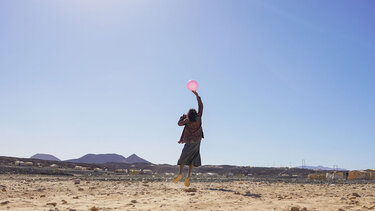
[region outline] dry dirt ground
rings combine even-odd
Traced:
[[[184,187],[183,180],[175,185],[170,180],[163,182],[156,182],[146,181],[142,182],[86,180],[82,179],[79,184],[75,184],[73,177],[60,177],[33,175],[0,175],[0,210],[22,210],[26,211],[35,210],[122,210],[219,210],[225,211],[230,210],[362,210],[375,210],[375,184],[309,184],[275,183],[243,181],[221,183],[217,182],[193,182],[189,188]]]

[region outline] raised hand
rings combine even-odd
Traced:
[[[199,94],[195,91],[191,91],[198,97],[199,97]]]

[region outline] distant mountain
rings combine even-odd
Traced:
[[[84,156],[77,159],[74,159],[66,160],[67,162],[82,163],[96,164],[113,163],[127,163],[131,164],[136,163],[144,163],[151,164],[150,162],[143,159],[139,157],[135,154],[133,154],[127,158],[124,157],[124,156],[112,153],[113,154],[88,154]]]
[[[127,162],[126,158],[121,155],[115,154],[87,154],[77,159],[66,160],[67,162],[82,163],[99,164],[103,164],[108,162],[121,163],[127,163]]]
[[[146,163],[150,164],[152,163],[148,161],[141,158],[135,154],[133,154],[127,158],[126,159],[127,163]]]
[[[54,156],[49,154],[44,154],[38,153],[29,158],[34,159],[46,160],[53,161],[61,161],[61,160]]]
[[[305,169],[316,170],[334,170],[343,171],[347,171],[347,169],[339,168],[335,169],[335,168],[326,167],[322,166],[299,166],[295,168]]]

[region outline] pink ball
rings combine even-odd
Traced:
[[[194,80],[189,80],[187,84],[187,88],[192,91],[196,91],[198,88],[198,83]]]

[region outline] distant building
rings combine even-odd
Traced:
[[[86,170],[86,167],[79,166],[75,166],[74,169],[77,170],[82,170],[80,171]]]
[[[356,171],[337,171],[326,173],[316,173],[310,174],[308,175],[308,179],[314,179],[325,180],[323,179],[332,180],[375,180],[375,170],[369,170],[371,169],[367,170],[361,171],[354,170]]]
[[[100,168],[94,168],[94,172],[101,172],[104,171]]]
[[[308,174],[308,179],[321,180],[327,179],[326,178],[326,174],[322,173],[310,173],[312,174]]]
[[[56,164],[51,164],[50,167],[53,168],[57,168],[60,167]]]
[[[116,169],[115,172],[118,173],[123,173],[127,174],[128,173],[128,169]]]
[[[143,169],[142,172],[143,174],[152,175],[153,171],[152,173],[152,170],[148,169]]]
[[[207,172],[209,173],[204,173],[204,176],[207,177],[217,177],[220,175],[218,173],[212,172]]]
[[[15,161],[15,165],[18,166],[24,165],[22,164],[25,162],[22,161]]]
[[[369,177],[371,180],[375,180],[375,169],[368,169],[364,171],[370,172],[368,173],[370,174]]]
[[[367,180],[371,178],[371,175],[369,171],[349,171],[347,180]]]
[[[141,170],[139,169],[133,169],[135,168],[129,170],[129,174],[133,175],[137,175],[141,173]]]
[[[344,173],[345,172],[334,172],[330,173],[326,173],[326,179],[331,180],[341,180],[346,179]]]

